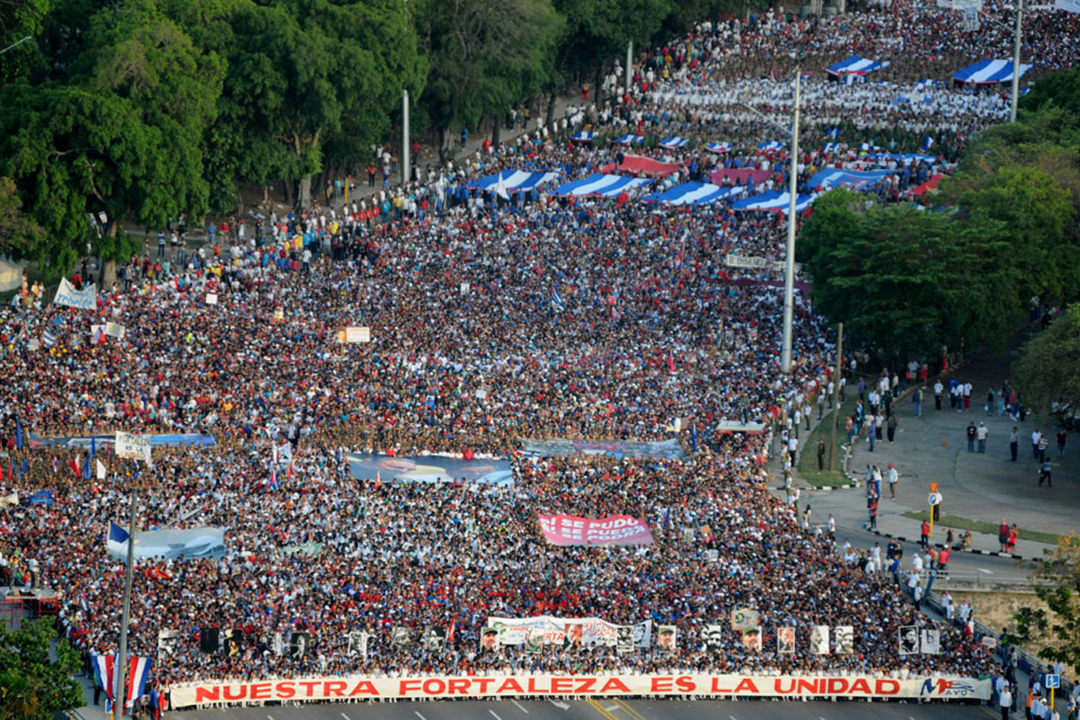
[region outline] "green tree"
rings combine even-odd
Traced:
[[[1080,406],[1080,304],[1074,304],[1060,317],[1054,320],[1046,330],[1034,336],[1024,347],[1022,356],[1016,367],[1016,376],[1019,387],[1028,406],[1038,413],[1045,412],[1052,401],[1062,400],[1074,409]]]
[[[1036,594],[1047,606],[1049,611],[1027,607],[1021,609],[1012,617],[1016,625],[1015,639],[1021,642],[1037,644],[1041,646],[1037,653],[1039,658],[1052,662],[1060,662],[1075,669],[1080,669],[1080,537],[1075,532],[1060,539],[1058,548],[1040,564],[1035,574],[1037,579],[1045,581],[1035,585]]]
[[[55,660],[50,660],[50,643],[55,636],[52,619],[43,618],[27,624],[18,631],[11,632],[0,622],[0,720],[51,720],[55,714],[83,706],[82,688],[72,677],[80,668],[79,658],[66,642],[55,643]]]
[[[323,0],[279,0],[238,10],[233,21],[234,44],[225,85],[226,122],[242,127],[242,140],[229,136],[239,153],[257,147],[259,159],[292,190],[300,207],[310,207],[312,175],[322,169],[324,144],[337,133],[351,133],[355,145],[362,147],[381,140],[389,129],[389,116],[399,104],[404,87],[417,96],[426,76],[426,64],[417,52],[416,34],[401,0],[346,2]],[[236,161],[240,181],[252,180],[265,184],[271,179],[246,162]]]
[[[562,20],[548,0],[451,0],[447,2],[431,2],[416,16],[431,69],[421,101],[427,116],[438,134],[440,150],[444,150],[447,130],[458,125],[476,126],[483,117],[496,116],[495,129],[512,105],[539,92],[549,80],[556,42],[562,27]]]
[[[1003,342],[1018,319],[1016,280],[1002,223],[992,220],[975,221],[899,207],[863,209],[867,200],[846,190],[836,190],[819,199],[804,226],[798,252],[812,278],[815,307],[833,323],[843,322],[853,341],[875,346],[888,358],[904,359],[912,355],[936,355],[941,349]]]
[[[22,201],[13,180],[8,177],[0,177],[0,254],[12,257],[26,257],[40,236],[41,228],[22,212]]]

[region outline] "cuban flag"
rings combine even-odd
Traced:
[[[47,348],[50,348],[56,345],[56,340],[54,336],[51,331],[47,329],[44,332],[41,339],[43,345]]]
[[[551,303],[558,313],[564,311],[564,303],[556,287],[552,287],[551,292]]]
[[[932,137],[928,135],[925,138],[921,146],[922,152],[926,152],[930,150],[930,149],[934,143],[934,141]]]
[[[110,702],[114,700],[114,675],[116,655],[92,655],[92,666],[94,671],[95,681],[98,687],[105,691],[107,697]]]
[[[838,127],[830,130],[826,131],[825,136],[833,139],[838,139],[840,130]]]
[[[279,461],[278,456],[278,448],[274,444],[272,452],[272,460],[270,468],[270,475],[266,485],[267,489],[274,490],[279,490],[281,488],[277,473],[277,466]]]
[[[52,464],[51,462],[52,472],[54,475],[58,474],[58,461],[57,457],[54,452],[52,456]]]
[[[81,610],[85,613],[89,614],[90,610],[90,606],[86,596],[85,592],[80,593],[80,598],[79,605]]]
[[[147,681],[152,664],[152,659],[147,657],[134,657],[130,658],[128,671],[125,681],[125,691],[126,705],[131,704],[146,694]]]
[[[91,440],[91,447],[89,456],[86,462],[82,466],[82,475],[83,479],[88,480],[91,478],[91,469],[96,451],[96,439],[92,437]]]

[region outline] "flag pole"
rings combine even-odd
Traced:
[[[135,523],[137,504],[137,491],[132,482],[131,494],[126,571],[119,646],[119,656],[115,672],[118,678],[114,708],[114,714],[119,707],[119,714],[123,715],[125,696],[125,673],[127,662],[127,646],[133,575],[133,566]]]
[[[789,206],[784,281],[783,330],[781,360],[781,373],[788,374],[792,371],[793,321],[793,292],[796,234],[797,180],[799,136],[799,115],[801,67],[796,67],[794,98],[794,109],[792,125],[789,189]]]
[[[1010,123],[1015,123],[1017,118],[1020,66],[1022,30],[1023,0],[1018,0],[1017,4],[1016,25],[1015,29],[1012,84],[1011,110],[1010,113]]]

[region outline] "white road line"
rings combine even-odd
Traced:
[[[494,710],[489,710],[490,714],[497,720],[502,720],[499,715],[496,714]]]
[[[529,712],[528,710],[515,700],[511,699],[511,702],[522,712],[526,714],[530,713]]]
[[[621,709],[618,705],[613,705],[605,708],[606,711],[610,712],[615,711]]]
[[[342,712],[341,715],[344,720],[352,720],[346,714]]]
[[[426,720],[426,718],[421,714],[417,711],[414,711],[415,715],[421,720]]]
[[[977,568],[978,571],[985,574],[991,575],[996,574],[992,571],[987,569],[981,568]]]

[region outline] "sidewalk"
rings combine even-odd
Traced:
[[[1016,355],[1012,353],[977,357],[942,381],[947,386],[942,411],[935,410],[932,379],[925,390],[921,417],[916,417],[910,391],[892,405],[900,421],[895,442],[877,441],[872,454],[866,441],[856,443],[848,469],[860,482],[867,464],[877,465],[884,475],[892,462],[901,474],[893,501],[884,482],[877,520],[878,535],[903,537],[918,543],[921,532],[921,520],[903,517],[903,513],[928,510],[929,483],[936,482],[943,497],[942,514],[997,525],[1003,520],[1020,528],[1066,536],[1080,527],[1080,437],[1070,437],[1064,459],[1057,459],[1053,427],[1028,415],[1025,422],[1013,422],[1008,416],[986,415],[985,394],[992,385],[997,393]],[[796,476],[795,483],[803,488],[803,501],[813,504],[813,523],[826,523],[829,512],[833,514],[839,527],[860,528],[868,521],[864,488],[828,493],[813,492]],[[1047,452],[1053,463],[1053,487],[1038,487],[1038,463],[1033,457],[1030,435],[1036,427],[1049,436],[1050,446]],[[948,379],[953,376],[973,384],[972,407],[967,411],[950,410],[947,393]],[[970,421],[985,422],[989,433],[985,454],[967,451],[965,429]],[[972,532],[972,549],[985,554],[997,554],[1000,549],[995,533]],[[1055,546],[1021,539],[1015,555],[1035,559]],[[1011,462],[1008,437],[1014,426],[1020,435],[1018,461]],[[946,527],[935,525],[933,542],[944,543]],[[786,494],[773,483],[773,492],[783,499]],[[779,466],[774,464],[769,469],[779,479]],[[957,540],[964,531],[955,529]]]

